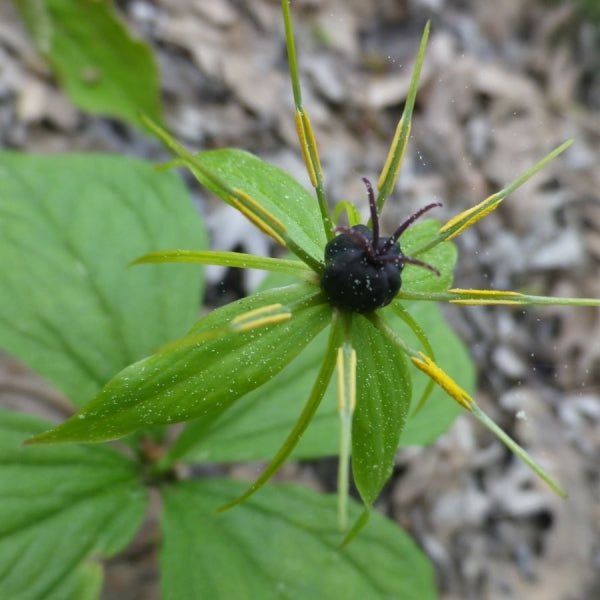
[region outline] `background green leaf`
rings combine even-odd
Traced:
[[[142,41],[132,38],[114,10],[112,0],[13,0],[31,34],[39,52],[45,57],[73,103],[83,110],[119,118],[139,127],[138,112],[143,112],[157,121],[162,121],[162,111],[160,103],[158,70],[152,52]]]
[[[352,343],[357,355],[356,384],[356,407],[352,421],[352,469],[355,483],[365,504],[370,507],[391,475],[400,438],[410,408],[412,384],[406,356],[403,351],[376,326],[376,322],[356,313],[352,320]]]
[[[75,445],[37,448],[21,446],[26,438],[48,427],[47,423],[22,414],[0,411],[0,598],[15,600],[78,600],[97,597],[101,581],[100,558],[114,555],[129,542],[142,522],[146,508],[147,496],[138,469],[134,463],[111,448],[96,445],[80,446]]]
[[[318,494],[305,488],[289,485],[269,485],[237,508],[215,516],[214,509],[244,491],[244,484],[229,480],[205,480],[164,488],[163,493],[165,511],[163,519],[164,542],[161,554],[163,600],[180,600],[186,598],[234,598],[238,600],[304,600],[311,598],[322,600],[364,600],[370,598],[381,600],[432,600],[436,597],[431,566],[409,537],[393,523],[374,513],[368,525],[352,543],[341,551],[336,550],[342,537],[336,527],[337,498]],[[351,502],[351,516],[355,518],[359,511],[358,504]]]
[[[193,343],[186,343],[186,339],[126,368],[111,380],[91,402],[75,415],[58,427],[37,437],[35,442],[98,441],[113,439],[152,425],[174,423],[224,410],[246,393],[268,380],[293,359],[330,321],[331,307],[322,302],[320,291],[314,284],[301,283],[296,285],[261,293],[227,305],[212,312],[196,324],[189,335]],[[275,302],[291,307],[292,319],[245,332],[218,329],[229,324],[234,316]],[[203,333],[216,328],[216,337],[197,337]]]
[[[287,229],[289,237],[317,261],[323,262],[326,240],[317,201],[309,192],[294,179],[282,170],[247,152],[235,149],[219,149],[194,155],[198,161],[231,187],[241,189],[268,211],[283,222]],[[193,169],[194,174],[201,183],[218,194],[219,190],[198,171]]]
[[[204,229],[182,183],[174,175],[154,173],[150,164],[134,159],[97,155],[49,156],[29,156],[1,153],[0,161],[0,346],[19,358],[63,391],[74,404],[81,405],[94,396],[103,384],[126,365],[147,355],[166,342],[183,334],[197,316],[201,283],[199,268],[187,265],[156,265],[128,268],[128,263],[148,251],[173,247],[197,249],[205,245]]]

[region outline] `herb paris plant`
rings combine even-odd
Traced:
[[[345,525],[345,502],[348,484],[348,459],[351,455],[353,478],[367,509],[349,534],[348,539],[366,522],[370,508],[392,471],[396,450],[411,409],[411,365],[426,374],[432,381],[416,404],[419,409],[436,383],[491,430],[562,496],[565,492],[534,460],[483,413],[473,399],[435,363],[434,349],[405,306],[407,301],[446,301],[459,304],[533,305],[537,304],[600,305],[599,300],[537,297],[507,291],[467,290],[450,288],[455,254],[451,240],[495,208],[518,187],[571,144],[566,142],[504,189],[441,226],[426,221],[407,232],[398,247],[398,238],[415,218],[433,206],[424,207],[388,238],[380,237],[378,216],[395,186],[410,135],[412,113],[429,30],[424,31],[405,107],[376,187],[377,195],[368,186],[372,222],[364,226],[351,218],[350,228],[335,227],[324,192],[322,171],[311,124],[302,102],[288,1],[282,1],[298,137],[318,203],[307,202],[304,193],[288,183],[280,186],[252,176],[260,168],[263,177],[270,168],[246,153],[230,149],[192,155],[149,118],[143,121],[178,157],[174,164],[186,165],[201,183],[239,210],[277,243],[288,248],[299,260],[275,259],[228,252],[160,251],[142,257],[136,263],[185,262],[261,269],[296,277],[300,282],[258,293],[212,312],[195,325],[188,335],[118,373],[85,408],[57,428],[33,437],[29,443],[109,440],[147,427],[221,414],[243,395],[261,386],[287,366],[321,331],[330,328],[321,365],[298,421],[265,471],[248,490],[222,508],[234,506],[259,489],[285,461],[314,417],[335,370],[341,426],[339,488],[341,526]],[[166,471],[187,451],[184,437],[154,466],[157,471]],[[422,343],[420,351],[405,342],[395,330],[394,320],[401,319]]]

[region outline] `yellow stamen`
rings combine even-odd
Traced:
[[[396,151],[398,145],[404,122],[404,118],[401,118],[398,124],[383,168],[376,186],[380,191],[387,179]],[[409,121],[406,130],[406,135],[403,146],[400,151],[399,158],[394,170],[389,189],[391,190],[395,185],[400,169],[402,165],[409,138],[410,138],[411,124]]]
[[[473,408],[475,404],[472,398],[452,379],[428,357],[420,351],[419,353],[420,359],[415,357],[410,358],[414,366],[426,374],[455,400],[468,411],[472,412]]]
[[[284,224],[271,213],[262,206],[257,202],[250,196],[245,192],[235,187],[234,192],[249,204],[259,213],[263,215],[271,224],[279,229],[285,233],[287,230]]]
[[[262,231],[273,238],[282,246],[286,246],[284,239],[281,236],[274,228],[263,220],[246,205],[242,203],[239,199],[232,195],[229,196],[230,203]],[[286,231],[285,226],[277,219],[246,194],[237,189],[233,191],[237,194],[252,206],[256,210],[267,217],[275,226],[280,227],[282,232]]]
[[[254,318],[256,316],[275,311],[282,308],[282,304],[278,303],[273,303],[275,304],[268,305],[254,309],[239,315],[232,319],[232,323],[237,323]]]
[[[470,296],[470,298],[460,298],[448,300],[451,303],[462,305],[517,305],[522,304],[523,295],[517,292],[509,291],[480,290],[470,289],[455,289],[448,290],[448,292],[459,295]]]
[[[346,364],[344,357],[344,351],[342,347],[338,348],[336,361],[338,373],[337,389],[338,393],[338,411],[344,411],[345,399],[349,398],[348,406],[350,414],[354,412],[356,401],[356,375],[357,357],[355,349],[353,347],[349,354],[349,364]],[[346,397],[346,385],[349,389]]]
[[[279,323],[284,322],[290,319],[292,315],[288,312],[289,313],[281,313],[274,315],[263,317],[250,322],[244,323],[236,328],[242,332],[244,332],[260,327]]]
[[[338,409],[341,413],[344,407],[345,389],[343,349],[340,346],[337,351],[336,363],[338,375],[337,382]]]
[[[496,193],[487,198],[477,205],[462,212],[451,219],[444,225],[440,229],[440,233],[444,233],[456,226],[461,225],[445,239],[450,240],[457,236],[465,230],[474,224],[479,220],[497,208],[504,198],[504,194]]]
[[[322,180],[322,170],[319,157],[316,151],[316,141],[311,123],[309,117],[306,113],[302,112],[302,119],[304,126],[306,137],[309,147],[314,148],[314,156],[315,164],[314,166],[318,175]]]
[[[353,413],[355,408],[356,402],[356,378],[357,356],[356,352],[354,348],[352,348],[350,359],[350,371],[351,375],[350,380],[349,390],[350,402],[350,412]]]
[[[315,151],[315,164],[313,164],[309,146],[316,150],[316,143],[313,130],[308,115],[296,108],[295,115],[295,120],[297,132],[305,164],[313,187],[318,187],[317,169],[320,177],[322,178],[322,172],[318,155]]]
[[[252,310],[242,314],[232,319],[232,323],[237,330],[244,332],[261,326],[279,323],[290,319],[292,315],[289,311],[276,312],[284,307],[279,303],[275,303]],[[276,314],[269,314],[267,313],[275,313]]]

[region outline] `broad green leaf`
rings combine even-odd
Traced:
[[[289,364],[279,373],[264,385],[246,395],[243,401],[234,405],[206,428],[203,421],[189,423],[183,435],[197,441],[183,458],[190,462],[221,462],[271,459],[294,426],[313,386],[319,367],[322,363],[327,340],[327,332],[322,332]],[[331,384],[310,426],[293,452],[292,457],[306,459],[338,454],[339,422],[335,386]]]
[[[47,423],[22,414],[0,411],[0,598],[15,600],[77,600],[96,597],[101,579],[100,558],[114,555],[128,544],[141,524],[146,510],[147,495],[136,465],[113,449],[97,445],[80,446],[76,445],[36,448],[21,446],[24,439],[48,427]]]
[[[289,363],[329,322],[331,308],[322,302],[321,293],[315,284],[303,283],[249,297],[216,310],[199,321],[187,337],[157,353],[128,367],[111,380],[85,408],[55,429],[37,437],[35,442],[96,441],[113,439],[149,426],[183,421],[223,410],[246,393],[266,382]],[[293,317],[285,322],[265,326],[245,332],[229,327],[233,318],[248,311],[277,303],[289,307]]]
[[[296,181],[289,175],[280,169],[247,152],[234,149],[220,149],[201,153],[194,156],[199,162],[231,187],[240,189],[261,205],[265,209],[283,222],[291,239],[317,261],[323,262],[324,252],[326,241],[317,201]],[[217,194],[219,190],[199,172],[192,170],[199,181]]]
[[[422,301],[403,304],[419,324],[424,329],[435,352],[435,362],[447,373],[469,394],[474,390],[476,373],[473,363],[464,344],[451,328],[444,318],[439,307],[435,303]],[[423,407],[415,415],[411,412],[400,440],[401,446],[426,445],[432,442],[447,429],[458,415],[463,411],[458,404],[436,385]],[[411,411],[415,409],[416,405],[430,379],[422,372],[410,365],[410,370],[413,381],[413,395]],[[423,350],[413,334],[398,318],[390,316],[390,320],[395,331],[413,348]]]
[[[407,264],[402,273],[402,290],[414,292],[434,292],[445,291],[452,285],[454,268],[457,256],[456,247],[450,242],[443,242],[428,251],[418,254],[415,258],[430,264],[438,269],[441,273],[440,277],[423,268]],[[439,222],[432,220],[426,220],[408,229],[402,236],[400,241],[403,252],[407,256],[412,257],[411,249],[423,246],[437,235],[439,230]]]
[[[162,114],[160,102],[158,70],[151,51],[142,41],[132,38],[115,12],[112,0],[13,0],[30,32],[39,52],[45,57],[73,103],[83,110],[123,119],[136,126],[140,126],[138,114],[142,112],[160,122]]]
[[[337,499],[333,496],[325,496],[295,485],[269,485],[239,507],[216,516],[213,509],[244,490],[243,484],[229,480],[204,480],[163,488],[164,514],[162,525],[164,541],[160,557],[164,600],[180,600],[184,598],[234,598],[238,600],[305,600],[311,598],[322,600],[359,600],[372,599],[433,600],[436,596],[431,566],[409,537],[393,523],[378,514],[373,514],[369,524],[353,542],[341,551],[336,549],[342,538],[335,526],[337,520]],[[351,515],[356,516],[359,511],[358,504],[351,502]]]
[[[80,406],[93,397],[108,380],[125,366],[151,353],[159,346],[184,333],[197,316],[201,280],[197,268],[186,265],[156,265],[128,268],[130,261],[149,251],[167,247],[198,248],[205,244],[204,230],[182,183],[174,176],[154,173],[150,164],[138,160],[100,155],[35,156],[1,153],[0,158],[0,347],[18,357],[64,392],[73,403]]]
[[[352,467],[355,483],[366,506],[372,505],[392,471],[401,433],[408,414],[411,398],[411,379],[406,357],[401,349],[376,326],[376,321],[357,314],[352,319],[352,344],[357,354],[356,384],[357,392],[356,407],[352,423]]]

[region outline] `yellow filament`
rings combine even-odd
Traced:
[[[454,227],[462,223],[457,230],[451,233],[447,240],[451,240],[485,216],[497,208],[504,198],[504,196],[499,196],[497,193],[490,196],[477,205],[466,210],[460,213],[451,219],[444,225],[440,229],[440,233],[444,233]]]
[[[295,120],[297,132],[304,160],[311,183],[313,187],[317,187],[317,178],[314,166],[310,157],[310,155],[305,127],[305,121],[303,118],[303,113],[296,109],[295,116]]]
[[[384,185],[389,173],[399,141],[404,122],[404,118],[401,118],[397,126],[392,143],[376,187],[380,190]],[[402,149],[401,147],[399,158],[397,163],[391,180],[390,189],[394,187],[402,164],[410,135],[411,128],[411,124],[409,123],[406,130],[406,135]]]
[[[419,352],[420,359],[415,357],[411,357],[411,361],[414,366],[426,374],[445,391],[462,406],[467,410],[472,411],[475,404],[472,398],[452,379],[429,358],[421,352]]]

